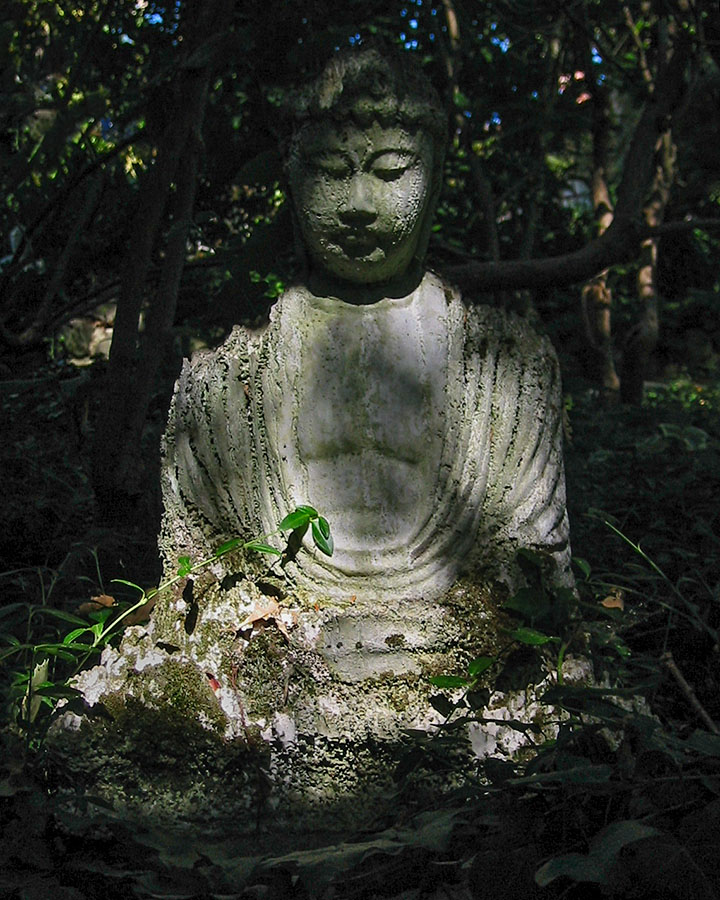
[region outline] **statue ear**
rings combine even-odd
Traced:
[[[303,279],[309,275],[310,263],[303,239],[297,213],[295,200],[293,196],[291,172],[293,166],[299,165],[299,161],[293,150],[292,141],[288,141],[283,150],[283,170],[284,182],[282,186],[290,205],[294,248],[298,266],[297,278]]]
[[[433,142],[433,154],[431,187],[421,227],[421,232],[414,257],[419,264],[424,265],[425,258],[432,228],[443,184],[445,148],[436,138]]]

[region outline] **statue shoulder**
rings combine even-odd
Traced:
[[[462,302],[465,309],[466,335],[466,352],[487,352],[491,348],[504,355],[522,358],[526,362],[534,358],[541,359],[554,365],[557,363],[557,355],[549,338],[535,329],[527,320],[516,314],[490,305],[468,303],[464,298]]]
[[[214,348],[202,349],[194,352],[189,359],[184,359],[179,382],[204,382],[217,378],[224,371],[231,369],[244,371],[249,369],[252,359],[260,358],[266,346],[272,339],[272,335],[278,330],[284,307],[297,305],[296,290],[290,289],[281,296],[270,311],[269,320],[257,328],[236,324],[221,344]]]

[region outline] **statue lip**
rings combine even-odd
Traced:
[[[366,228],[359,229],[348,229],[341,232],[338,236],[340,244],[354,250],[361,249],[372,250],[378,245],[378,237],[374,232]]]

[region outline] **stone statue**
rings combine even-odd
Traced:
[[[287,173],[299,238],[307,257],[308,279],[286,291],[272,310],[268,328],[258,335],[238,327],[218,351],[198,356],[185,367],[177,387],[166,438],[163,547],[172,568],[179,553],[207,549],[236,534],[256,535],[273,531],[282,517],[298,504],[310,502],[330,520],[336,543],[332,560],[311,552],[298,555],[293,571],[298,584],[334,597],[383,598],[436,598],[464,571],[477,570],[487,582],[515,587],[514,555],[520,546],[546,551],[553,578],[568,581],[568,536],[561,451],[559,370],[552,348],[521,321],[496,310],[464,304],[456,290],[422,266],[442,177],[446,118],[437,98],[417,74],[370,51],[338,56],[295,105],[295,126],[287,156]]]
[[[180,556],[201,560],[229,538],[267,534],[297,505],[310,503],[329,519],[336,543],[331,559],[306,546],[272,577],[253,556],[234,552],[159,595],[150,625],[128,629],[121,648],[104,652],[103,663],[77,680],[88,702],[109,709],[113,724],[65,721],[75,747],[85,734],[92,752],[73,753],[75,767],[92,766],[92,790],[132,816],[165,825],[201,821],[204,829],[258,843],[258,833],[311,842],[348,833],[383,810],[392,794],[392,769],[407,728],[432,731],[439,717],[431,702],[430,676],[465,672],[470,659],[507,646],[501,601],[523,581],[515,553],[523,547],[539,551],[555,584],[571,585],[561,440],[561,403],[557,360],[549,344],[522,321],[499,310],[464,303],[457,290],[423,265],[441,180],[446,120],[436,95],[410,64],[366,50],[336,56],[316,82],[294,100],[294,128],[287,150],[287,176],[307,276],[283,293],[259,333],[236,327],[222,346],[186,362],[176,387],[165,438],[161,548],[168,577],[175,574]],[[542,710],[524,683],[520,691],[492,693],[487,717],[544,721]],[[514,729],[491,724],[470,728],[471,744],[478,755],[512,754],[525,739]]]

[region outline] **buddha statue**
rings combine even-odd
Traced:
[[[286,151],[286,170],[299,247],[306,264],[305,277],[286,290],[273,307],[267,327],[258,333],[237,326],[221,347],[187,362],[177,385],[165,440],[163,550],[170,569],[184,552],[196,557],[238,534],[250,537],[272,532],[284,515],[300,503],[311,503],[330,521],[336,547],[331,559],[307,548],[287,568],[299,586],[324,596],[364,600],[437,598],[468,570],[502,591],[515,589],[521,577],[514,559],[519,547],[542,551],[552,581],[570,584],[568,536],[561,443],[561,407],[558,363],[550,344],[519,319],[500,310],[468,303],[454,287],[423,265],[442,176],[447,117],[431,87],[413,66],[370,49],[338,54],[314,83],[293,100],[293,131]]]
[[[267,327],[255,332],[237,326],[223,344],[186,362],[177,382],[164,441],[162,548],[168,587],[159,593],[150,623],[126,629],[120,648],[106,647],[101,664],[75,679],[88,706],[104,705],[106,718],[65,714],[52,738],[80,782],[128,819],[162,829],[199,828],[216,843],[232,839],[235,857],[335,842],[396,809],[392,772],[407,748],[408,731],[432,736],[441,720],[431,679],[438,674],[462,675],[479,655],[507,660],[509,618],[501,602],[523,582],[517,551],[537,550],[554,584],[571,585],[561,440],[561,400],[557,359],[548,341],[511,314],[471,303],[423,264],[434,210],[440,192],[446,120],[435,93],[411,65],[368,49],[336,56],[315,83],[293,100],[294,127],[286,150],[287,179],[306,273],[275,302]],[[555,677],[557,661],[545,660],[530,686],[524,673],[490,693],[485,714],[466,727],[468,759],[518,754],[530,739],[514,723],[525,720],[549,740],[557,731],[558,714],[537,700]],[[225,541],[268,534],[299,504],[313,504],[330,522],[336,547],[331,558],[306,545],[272,577],[256,555],[232,551],[190,577],[176,576],[179,557],[205,561]],[[566,684],[589,673],[566,656],[562,673]],[[431,780],[422,790],[442,790]]]

